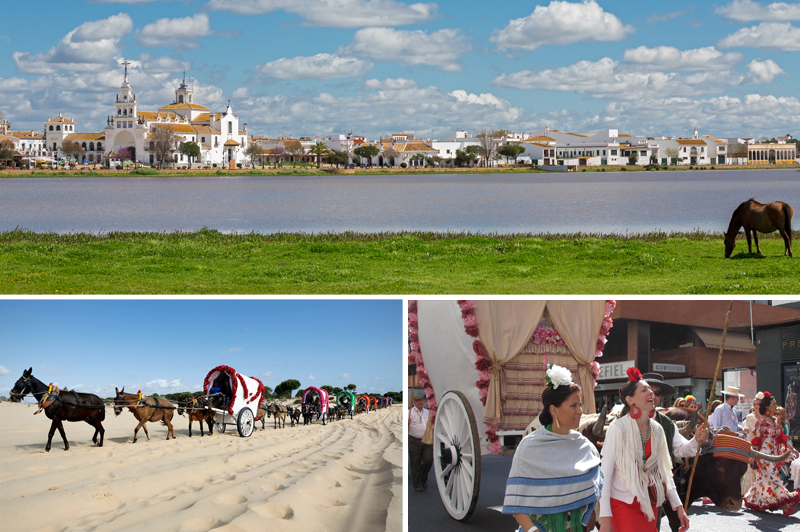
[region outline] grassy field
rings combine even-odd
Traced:
[[[486,235],[415,233],[387,234],[323,234],[225,235],[209,229],[191,233],[125,233],[56,235],[18,231],[0,232],[0,294],[615,294],[800,294],[800,259],[783,257],[783,243],[777,235],[761,237],[762,256],[747,253],[746,242],[739,242],[732,259],[724,259],[721,234],[572,235]]]

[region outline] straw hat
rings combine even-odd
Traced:
[[[732,396],[744,397],[744,395],[740,393],[740,389],[738,387],[732,386],[728,386],[727,390],[721,392],[723,395]]]

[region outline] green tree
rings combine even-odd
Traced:
[[[292,160],[293,166],[295,166],[296,161],[296,157],[303,154],[304,150],[301,143],[298,141],[294,140],[290,142],[284,141],[285,152],[290,155]]]
[[[200,146],[194,142],[181,142],[179,145],[179,150],[182,154],[187,156],[189,163],[190,170],[192,166],[192,158],[198,158],[200,155]]]
[[[362,146],[359,146],[352,151],[357,155],[368,160],[368,165],[371,165],[373,158],[377,156],[380,152],[379,148],[373,145],[366,145]]]
[[[320,386],[320,388],[325,390],[328,392],[329,396],[333,394],[334,392],[333,393],[334,388],[332,386],[328,385],[324,385]]]
[[[354,393],[356,391],[357,387],[355,384],[348,384],[345,388],[346,390]]]
[[[0,141],[0,161],[6,162],[13,159],[14,153],[14,145],[12,141],[8,139]]]
[[[516,165],[516,160],[518,156],[525,151],[525,148],[522,146],[514,144],[508,144],[510,145],[505,145],[499,148],[498,153],[503,156],[507,158],[507,165],[509,159],[512,158],[514,159]]]
[[[331,150],[329,155],[328,160],[330,164],[336,164],[337,168],[341,165],[346,167],[348,160],[348,156],[347,152],[343,151]]]
[[[655,151],[651,153],[650,160],[650,164],[653,165],[658,165],[658,161],[657,154]]]
[[[294,379],[290,379],[282,382],[276,387],[274,392],[276,397],[281,398],[287,398],[291,397],[292,391],[301,387],[300,381]]]
[[[319,141],[314,144],[310,149],[310,153],[317,156],[317,168],[321,168],[321,157],[330,153],[331,151],[323,142]]]
[[[631,165],[636,165],[638,162],[638,153],[636,150],[632,150],[629,152],[628,159],[628,164]]]

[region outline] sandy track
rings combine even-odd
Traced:
[[[131,444],[135,419],[127,411],[117,418],[108,408],[105,422],[106,436],[104,448],[91,445],[92,428],[84,423],[64,424],[71,447],[66,453],[57,432],[50,453],[43,452],[50,423],[43,414],[33,417],[34,406],[2,403],[0,411],[0,512],[13,531],[75,531],[156,530],[188,532],[212,530],[227,531],[291,531],[366,532],[402,530],[402,406],[397,406],[335,422],[273,429],[269,420],[265,431],[257,430],[250,438],[241,438],[231,425],[224,434],[201,437],[195,422],[192,439],[188,437],[188,419],[178,416],[173,420],[177,439],[166,441],[166,426],[148,423],[151,439],[149,443],[140,430],[138,443]]]

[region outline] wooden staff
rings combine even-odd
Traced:
[[[733,301],[731,301],[728,308],[721,340],[719,353],[713,381],[712,382],[712,389],[708,404],[710,406],[711,404],[716,398],[715,392],[716,388],[716,384],[719,374],[727,331],[730,316],[732,311]],[[701,447],[699,444],[698,446],[692,467],[684,506],[687,516],[689,511],[690,501],[690,496],[692,484]],[[706,423],[710,422],[708,412],[706,418]],[[712,426],[708,425],[710,431]]]

